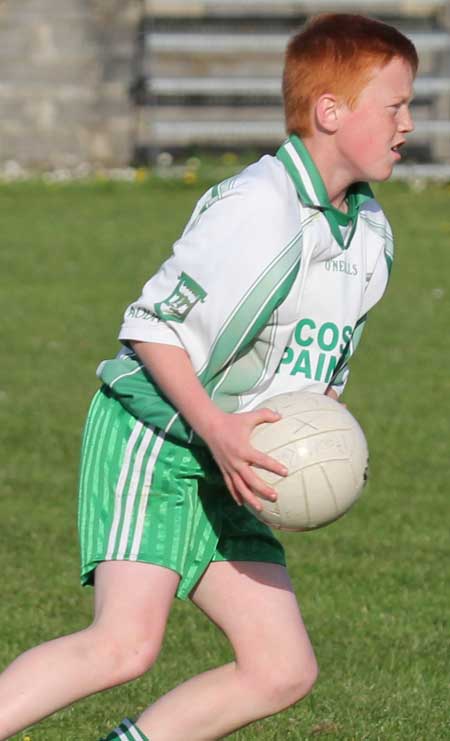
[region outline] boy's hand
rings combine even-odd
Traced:
[[[279,420],[282,416],[269,409],[259,409],[249,412],[238,414],[220,413],[209,428],[207,437],[204,438],[222,474],[227,487],[235,501],[240,505],[247,503],[260,512],[261,504],[255,493],[264,498],[272,500],[276,499],[276,492],[258,476],[252,466],[254,465],[284,477],[288,472],[285,466],[266,454],[254,448],[250,443],[250,437],[253,430],[257,425],[266,422],[271,423]]]
[[[346,407],[348,406],[344,403],[340,401],[340,397],[334,389],[330,387],[329,386],[325,392],[325,395],[339,402],[342,406]]]
[[[282,476],[287,474],[285,467],[269,456],[253,448],[250,442],[250,436],[253,430],[259,423],[278,421],[280,415],[268,409],[261,409],[240,414],[231,414],[224,412],[211,400],[194,372],[191,361],[185,350],[178,347],[163,344],[131,341],[130,344],[163,392],[210,449],[221,471],[227,487],[237,504],[249,503],[256,510],[261,510],[260,502],[255,492],[264,498],[276,499],[275,491],[260,479],[252,467],[254,465]]]

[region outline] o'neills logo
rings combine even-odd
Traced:
[[[199,301],[203,302],[207,295],[207,293],[195,280],[182,271],[176,286],[170,295],[164,300],[155,304],[155,311],[160,318],[167,321],[183,322],[194,307]]]
[[[335,259],[333,260],[327,260],[325,263],[325,269],[330,272],[337,272],[344,273],[348,275],[358,275],[358,266],[355,264],[343,259]]]

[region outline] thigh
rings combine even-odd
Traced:
[[[217,562],[211,564],[191,595],[192,600],[225,634],[233,646],[238,663],[248,666],[266,665],[275,659],[279,668],[292,665],[292,661],[307,662],[314,661],[314,654],[288,574],[284,566],[278,564],[255,562]]]
[[[120,633],[126,625],[127,633],[141,627],[143,633],[151,631],[154,636],[163,635],[168,616],[180,578],[178,574],[171,570],[161,566],[145,563],[112,561],[99,564],[95,572],[95,625],[107,628],[116,628]]]

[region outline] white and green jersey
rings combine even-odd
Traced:
[[[141,297],[127,308],[119,336],[125,347],[116,359],[101,363],[99,376],[136,417],[161,427],[181,439],[190,439],[190,430],[169,403],[160,396],[148,373],[126,345],[127,341],[136,340],[174,345],[187,350],[196,373],[212,399],[225,411],[247,411],[278,394],[301,389],[321,393],[331,384],[340,394],[348,376],[347,361],[356,346],[368,311],[382,296],[386,287],[393,256],[391,228],[367,184],[358,182],[347,191],[347,214],[331,206],[323,181],[301,139],[291,135],[274,157],[265,156],[236,176],[210,189],[199,201],[171,256],[145,285]]]

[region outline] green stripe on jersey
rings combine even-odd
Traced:
[[[273,342],[264,342],[264,353],[260,355],[256,347],[249,348],[246,342],[245,347],[245,354],[239,355],[239,335],[236,341],[237,349],[233,354],[233,359],[207,387],[210,392],[211,398],[217,401],[217,397],[226,397],[226,402],[219,406],[229,412],[236,411],[239,407],[240,394],[243,386],[251,390],[262,380],[267,369],[270,358],[273,351]],[[300,260],[292,266],[290,271],[273,294],[268,298],[268,302],[257,326],[257,330],[253,341],[256,342],[256,337],[267,323],[289,291],[297,275],[300,264]],[[271,332],[273,333],[277,330],[275,324]]]
[[[301,260],[303,228],[259,277],[249,289],[221,329],[213,347],[206,365],[199,373],[199,379],[207,390],[211,391],[217,381],[216,377],[243,348],[247,348],[265,325],[273,312],[287,296],[300,268]]]

